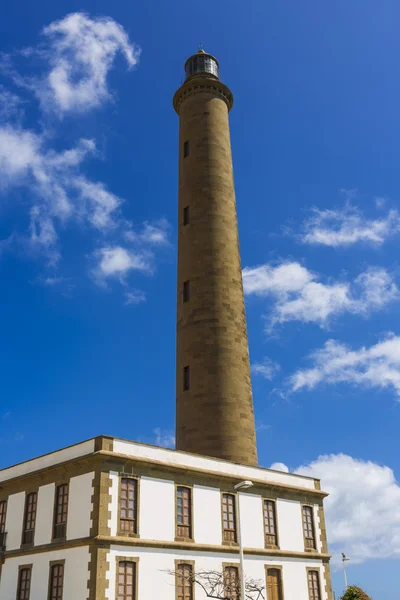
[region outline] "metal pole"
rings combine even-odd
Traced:
[[[344,579],[345,583],[345,588],[347,591],[348,586],[347,577],[345,566],[345,560],[343,560]]]
[[[241,600],[245,600],[245,586],[244,563],[243,549],[241,531],[240,506],[240,494],[238,491],[237,496],[237,513],[238,535],[239,546],[240,564],[240,580]]]

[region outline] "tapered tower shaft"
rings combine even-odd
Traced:
[[[185,62],[186,80],[174,95],[174,107],[179,116],[179,191],[177,329],[177,366],[176,441],[177,449],[252,465],[257,465],[257,458],[246,321],[238,233],[228,113],[233,103],[232,92],[219,80],[217,59],[200,51]]]

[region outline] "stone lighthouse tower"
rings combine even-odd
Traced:
[[[180,122],[179,143],[178,281],[177,322],[177,403],[176,443],[177,449],[250,465],[257,465],[257,457],[246,322],[238,233],[228,113],[232,107],[233,97],[229,88],[220,81],[218,60],[201,50],[186,61],[185,67],[186,79],[174,96],[173,103]]]

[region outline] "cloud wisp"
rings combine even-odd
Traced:
[[[32,77],[22,75],[12,67],[14,56],[3,56],[2,71],[10,76],[16,85],[29,91],[37,97],[44,112],[50,112],[60,117],[69,114],[84,113],[99,107],[112,100],[113,96],[108,85],[108,75],[114,65],[118,54],[122,55],[130,69],[137,65],[140,57],[140,48],[131,42],[125,29],[110,17],[91,17],[84,12],[69,13],[62,19],[53,22],[42,30],[42,41],[39,45],[21,50],[18,55],[28,59],[32,57],[40,60],[43,67],[43,74]]]
[[[400,213],[395,209],[388,211],[386,215],[375,219],[368,219],[357,206],[346,203],[342,209],[323,209],[315,208],[311,209],[311,215],[303,224],[303,232],[297,237],[303,244],[328,246],[333,248],[346,247],[359,243],[380,246],[390,238],[400,233]]]
[[[251,370],[254,375],[257,375],[268,381],[272,381],[276,375],[280,370],[280,365],[268,357],[265,357],[261,362],[252,364],[251,366]]]
[[[313,363],[310,368],[298,370],[288,378],[287,384],[290,392],[296,392],[303,389],[312,390],[322,385],[335,385],[341,383],[379,389],[391,389],[400,398],[400,337],[392,333],[375,344],[368,347],[362,347],[355,350],[344,344],[332,339],[327,341],[324,346],[309,355],[309,360]]]
[[[299,321],[305,323],[314,323],[322,327],[328,327],[333,319],[344,313],[358,314],[366,317],[373,311],[384,308],[387,304],[400,298],[399,291],[391,276],[385,269],[371,267],[357,277],[353,282],[339,281],[321,281],[318,275],[310,271],[298,262],[283,262],[277,265],[266,264],[251,268],[247,266],[243,271],[244,289],[247,296],[253,295],[269,299],[266,330],[270,332],[276,325],[292,321]]]

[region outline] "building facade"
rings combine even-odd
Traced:
[[[322,502],[326,494],[321,491],[318,480],[108,437],[102,436],[0,471],[0,535],[1,551],[0,600],[194,600],[206,600],[206,593],[195,583],[191,583],[190,575],[202,571],[228,573],[239,578],[238,521],[240,517],[245,577],[258,581],[265,600],[332,600],[329,562]],[[235,492],[235,484],[250,479],[254,486],[239,493]],[[233,591],[227,598],[238,598]]]

